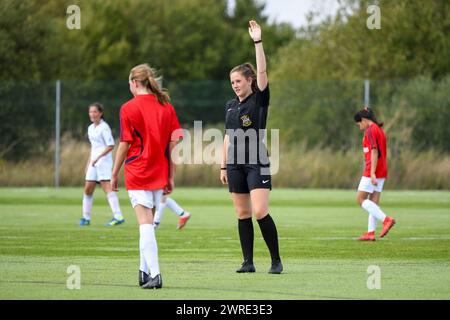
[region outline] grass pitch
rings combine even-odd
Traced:
[[[177,188],[172,197],[185,209],[193,214],[184,230],[176,230],[177,217],[166,208],[161,228],[157,232],[160,265],[163,278],[163,290],[141,290],[136,283],[139,263],[138,226],[125,190],[118,192],[126,224],[110,228],[103,226],[112,217],[102,190],[96,189],[91,225],[87,227],[80,227],[82,188],[62,188],[58,190],[49,188],[13,189],[2,188],[0,192],[0,299],[260,299],[450,299],[450,192],[384,191],[381,200],[382,209],[397,219],[397,224],[385,238],[374,242],[358,242],[353,239],[365,232],[367,225],[367,214],[355,204],[355,191],[333,190],[306,190],[280,189],[272,191],[270,212],[277,224],[280,240],[280,249],[285,271],[280,275],[267,274],[270,264],[269,254],[255,220],[255,258],[256,274],[237,274],[233,271],[241,264],[241,254],[237,231],[237,222],[227,189]],[[67,289],[67,282],[71,275],[67,272],[70,265],[79,266],[81,289]],[[380,289],[368,289],[372,274],[368,270],[369,266],[378,266],[380,273]]]

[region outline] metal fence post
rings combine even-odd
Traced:
[[[364,82],[364,106],[369,107],[370,91],[370,82],[367,78]]]
[[[55,187],[58,188],[60,184],[60,112],[61,84],[60,80],[56,80],[56,105],[55,128]]]

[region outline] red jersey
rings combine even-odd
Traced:
[[[365,131],[363,142],[363,149],[365,156],[365,168],[363,176],[370,177],[371,171],[371,152],[374,148],[378,150],[378,158],[376,170],[375,172],[376,178],[387,178],[387,143],[385,134],[383,130],[377,125],[373,122]]]
[[[121,106],[120,112],[120,140],[123,142],[129,142],[130,145],[125,162],[125,185],[127,190],[154,190],[164,188],[168,182],[169,165],[165,153],[170,141],[177,141],[182,135],[180,125],[173,106],[170,104],[161,105],[154,94],[146,94],[142,95],[138,95]]]

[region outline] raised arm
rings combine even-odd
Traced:
[[[261,28],[256,21],[252,20],[249,23],[249,33],[251,37],[255,43],[256,61],[257,73],[257,84],[260,91],[262,91],[266,88],[268,83],[268,79],[266,69],[266,60],[263,47],[262,40],[262,33]]]

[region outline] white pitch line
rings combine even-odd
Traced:
[[[448,237],[416,237],[402,238],[402,240],[450,240],[450,236]]]
[[[410,237],[400,238],[400,240],[410,241],[431,240],[450,240],[450,236],[444,237],[446,236],[442,237]],[[327,241],[336,240],[353,240],[357,238],[356,236],[354,237],[322,237],[306,238],[306,240],[323,240]],[[301,238],[298,239],[301,240]]]

